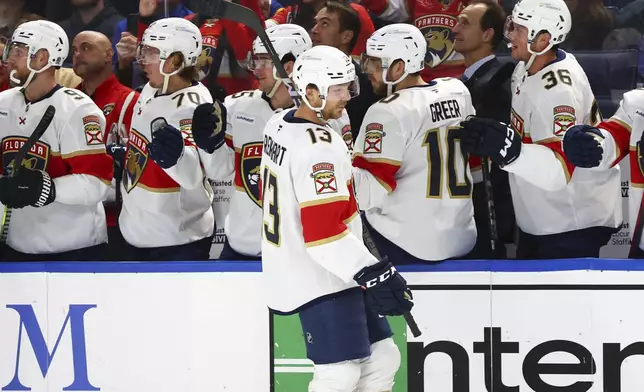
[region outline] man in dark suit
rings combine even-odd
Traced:
[[[470,91],[477,116],[491,118],[509,124],[511,108],[510,80],[514,65],[509,63],[501,63],[494,55],[495,50],[502,41],[505,19],[504,11],[495,0],[480,0],[473,2],[462,11],[453,30],[455,37],[455,50],[463,55],[466,67],[462,79]],[[507,173],[503,171],[495,164],[491,164],[489,174],[491,187],[486,190],[485,181],[477,182],[474,187],[473,197],[478,237],[474,252],[475,258],[506,258],[506,250],[504,244],[513,242],[515,221]],[[490,224],[492,217],[487,202],[488,192],[493,194],[496,227]],[[492,250],[492,241],[495,241],[495,251]]]

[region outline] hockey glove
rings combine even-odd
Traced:
[[[520,155],[522,142],[520,137],[512,128],[505,124],[492,119],[474,117],[470,117],[460,124],[461,128],[459,135],[463,151],[470,154],[481,157],[489,157],[494,162],[498,164],[502,167],[511,163]]]
[[[566,131],[563,141],[563,147],[565,155],[572,164],[578,167],[585,168],[590,168],[598,166],[601,162],[603,155],[602,141],[604,137],[598,129],[588,125],[576,125]]]
[[[207,103],[199,105],[195,110],[193,114],[192,125],[192,131],[193,137],[197,146],[208,153],[212,153],[221,147],[225,141],[225,136],[227,116],[227,112],[225,107],[220,101],[215,101],[213,104]]]
[[[397,271],[395,267],[386,259],[372,266],[364,268],[354,276],[354,280],[365,290],[365,294],[366,307],[383,316],[392,316],[401,315],[411,310],[413,306],[411,291],[407,287],[407,282]]]
[[[55,199],[56,194],[54,181],[50,177],[48,173],[40,170],[33,170],[23,167],[15,177],[0,177],[0,202],[10,208],[22,208],[27,206],[42,207],[52,203]]]
[[[156,162],[162,169],[168,169],[174,166],[182,156],[184,151],[184,141],[181,132],[177,129],[170,125],[166,125],[152,133],[152,141],[149,143],[148,148],[150,158]]]

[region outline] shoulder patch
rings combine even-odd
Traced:
[[[350,124],[348,124],[343,127],[341,131],[342,135],[341,135],[348,149],[351,150],[353,149],[353,142],[352,129]]]
[[[104,115],[107,117],[113,111],[115,107],[115,103],[112,103],[105,105],[102,110]]]
[[[383,137],[385,136],[384,128],[382,124],[378,123],[369,123],[365,128],[365,138],[363,152],[365,154],[373,154],[382,152]]]
[[[511,109],[511,126],[522,138],[524,135],[524,122],[522,118],[518,115],[514,109]]]
[[[311,177],[313,178],[315,190],[317,195],[329,194],[333,193],[337,193],[337,186],[336,177],[334,171],[334,165],[330,163],[326,162],[322,162],[316,164],[312,166],[312,172]]]
[[[101,129],[99,117],[94,115],[89,115],[84,117],[83,118],[83,123],[86,140],[86,145],[98,145],[103,144],[103,130]]]
[[[554,108],[553,113],[554,117],[553,132],[555,136],[558,136],[565,132],[569,128],[574,125],[576,121],[575,110],[572,106],[561,105]]]
[[[192,119],[184,119],[179,121],[179,129],[183,136],[184,140],[188,140],[190,143],[194,143],[193,138],[191,131],[192,127]]]

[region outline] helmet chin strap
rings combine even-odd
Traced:
[[[30,73],[27,79],[23,85],[21,85],[21,81],[14,75],[18,72],[15,70],[11,71],[9,76],[11,81],[15,83],[16,85],[20,86],[23,92],[27,87],[33,80],[36,75],[41,73],[45,71],[51,67],[51,64],[45,65],[42,69],[38,70],[31,68],[30,61],[27,61],[27,67]]]
[[[275,80],[274,84],[269,93],[267,93],[267,97],[269,98],[273,98],[273,96],[277,93],[279,86],[283,83],[282,80],[277,73],[275,66],[273,66],[272,71],[274,80]],[[289,77],[291,76],[290,74]]]
[[[306,97],[302,97],[302,99],[306,105],[307,106],[316,113],[318,119],[326,123],[329,121],[323,117],[322,112],[326,104],[326,98],[322,98],[322,105],[319,107],[313,107],[310,103]]]
[[[163,86],[162,89],[161,94],[165,94],[167,90],[170,77],[175,75],[182,71],[184,68],[184,64],[180,64],[182,65],[176,70],[168,74],[163,71],[164,66],[167,60],[167,58],[159,63],[159,69],[160,73],[164,76]]]
[[[531,55],[529,59],[526,63],[525,70],[524,74],[521,77],[517,85],[517,88],[520,88],[528,75],[529,70],[533,64],[537,56],[547,53],[554,45],[550,42],[547,47],[543,50],[539,52],[533,51],[531,47],[531,42],[527,42],[527,47],[528,51]]]
[[[407,71],[405,69],[404,74],[395,81],[388,81],[387,78],[387,74],[388,68],[384,68],[386,69],[383,69],[382,74],[383,81],[387,86],[387,96],[391,95],[394,91],[395,87],[395,85],[401,82],[409,75]]]

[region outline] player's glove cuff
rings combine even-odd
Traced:
[[[213,103],[207,103],[199,105],[195,110],[193,114],[192,125],[192,134],[196,145],[201,149],[209,153],[213,153],[225,144],[225,139],[227,115],[226,107],[218,100]]]
[[[42,207],[52,203],[55,199],[56,195],[56,191],[55,184],[48,173],[44,171],[36,171],[42,175],[40,195],[35,203],[31,204],[35,207]]]
[[[394,266],[386,259],[372,266],[364,268],[354,276],[354,280],[365,290],[365,301],[368,308],[380,315],[387,316],[401,315],[411,310],[413,306],[411,291],[407,287],[407,282],[398,272]]]

